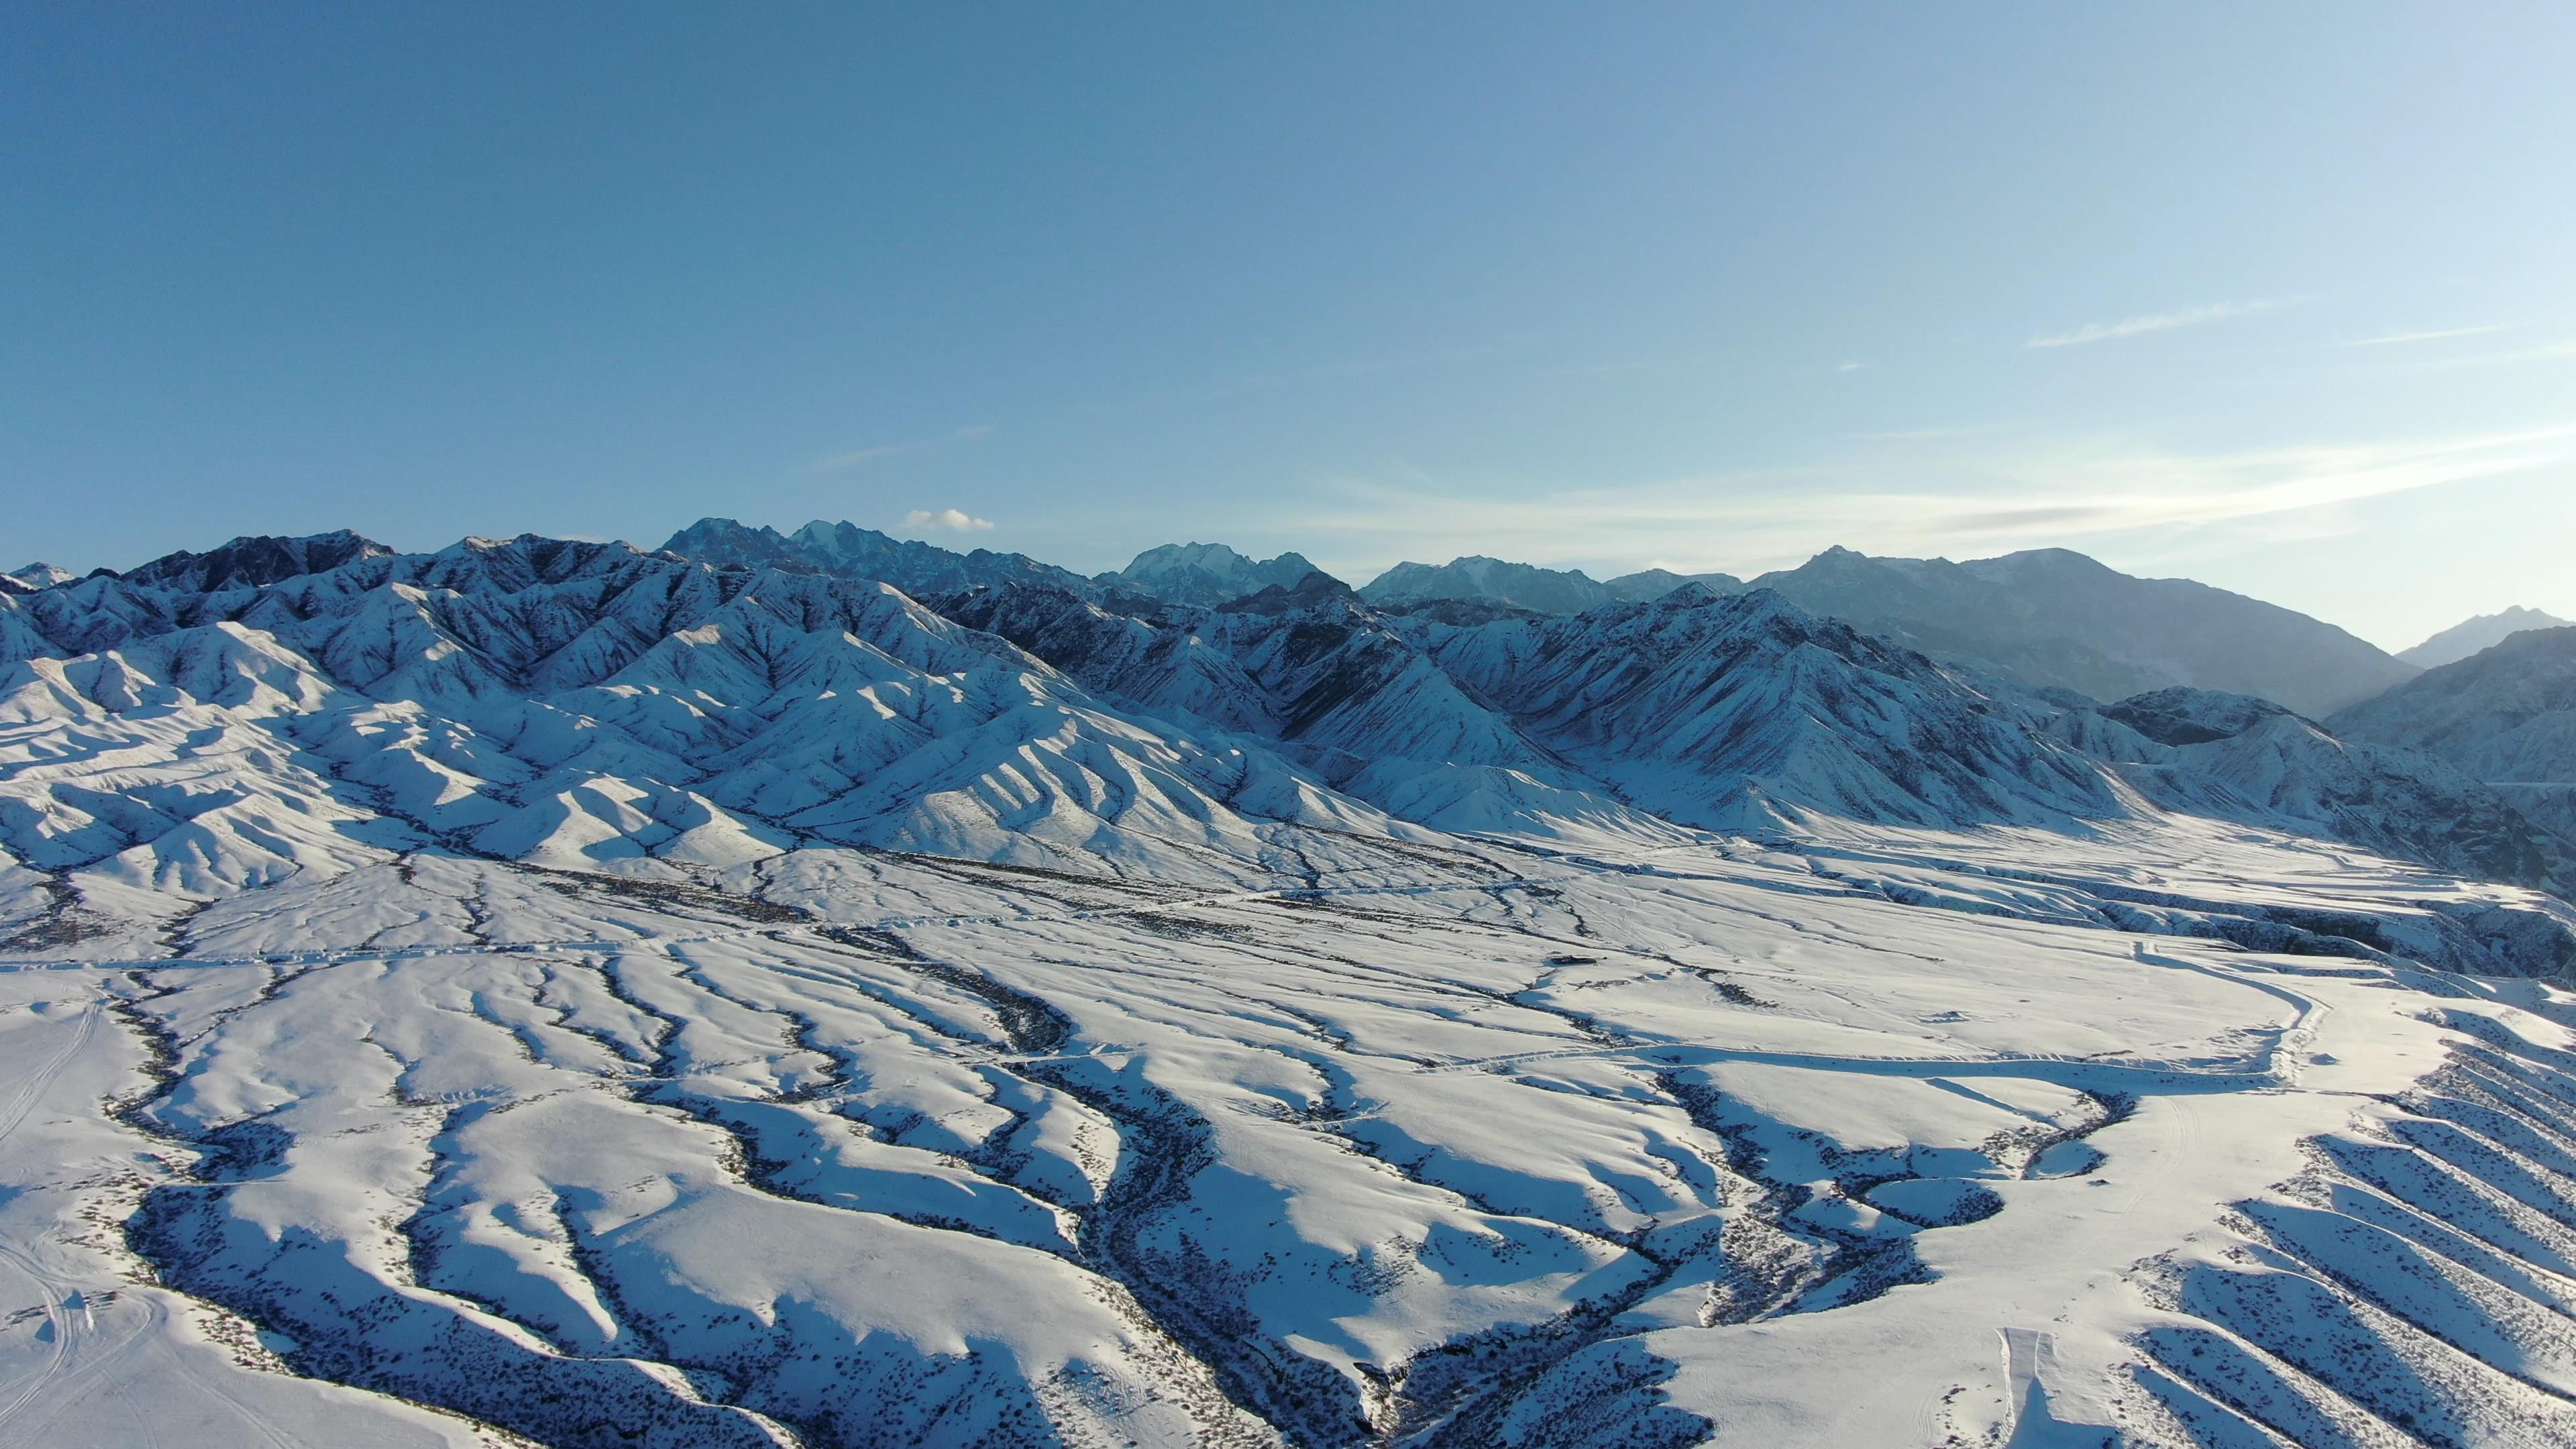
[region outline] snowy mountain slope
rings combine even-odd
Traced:
[[[196,590],[100,576],[0,602],[0,1441],[645,1445],[1674,1446],[1706,1444],[2550,1445],[2576,1430],[2576,1058],[2576,907],[2394,856],[2486,857],[2476,786],[2249,699],[2179,693],[2094,709],[1992,683],[1759,593],[1685,589],[1572,617],[1381,612],[1320,574],[1212,609],[1024,583],[919,600],[886,584],[524,536]]]
[[[1426,851],[1409,877],[1363,887],[1192,890],[813,846],[684,886],[419,852],[323,880],[301,876],[210,904],[140,957],[0,975],[1,1083],[26,1110],[0,1137],[0,1246],[32,1267],[0,1337],[0,1431],[126,1443],[108,1389],[184,1401],[247,1441],[294,1417],[321,1443],[518,1434],[546,1444],[1781,1445],[2102,1440],[2136,1444],[2401,1442],[2399,1425],[2464,1444],[2550,1444],[2568,1432],[2576,1214],[2576,999],[2538,984],[2479,984],[2368,956],[2279,955],[2085,914],[2095,862],[1989,835],[1981,865],[1941,859],[1958,835],[1917,831],[1863,854],[1687,845],[1588,858],[1504,846]],[[2388,872],[2269,845],[2142,832],[2122,841],[2118,865],[2187,885],[2366,907]],[[192,1321],[239,1325],[231,1357],[189,1336]],[[1899,879],[1990,911],[1900,900]],[[2398,889],[2477,901],[2427,877]]]
[[[1319,571],[1301,555],[1290,551],[1268,560],[1253,560],[1222,544],[1166,544],[1140,553],[1124,570],[1099,576],[1094,582],[1105,588],[1118,588],[1175,603],[1214,606],[1275,586],[1293,589],[1308,575]]]
[[[70,581],[79,577],[68,570],[39,561],[0,576],[16,587],[14,592],[32,592]]]
[[[421,838],[560,863],[618,858],[641,870],[728,864],[804,836],[1090,869],[1232,870],[1278,857],[1262,819],[1383,832],[1368,805],[1437,829],[1673,835],[1672,825],[1774,829],[1784,819],[1926,824],[2100,820],[2159,806],[2351,842],[2504,880],[2547,880],[2508,809],[2428,765],[2282,731],[2270,742],[2162,756],[2089,726],[2068,730],[2061,706],[2014,697],[1780,604],[1715,599],[1698,587],[1568,620],[1513,616],[1461,629],[1434,612],[1389,619],[1319,574],[1226,607],[1119,613],[1060,590],[972,591],[947,605],[983,635],[895,594],[811,575],[720,571],[606,545],[526,538],[398,557],[363,548],[326,573],[194,592],[97,577],[6,602],[0,636],[20,656],[105,652],[95,677],[19,681],[58,711],[115,713],[157,687],[202,712],[238,673],[272,673],[299,705],[259,728],[312,758],[228,787],[255,817],[270,793],[356,813],[326,830],[272,829],[153,782],[91,809],[88,782],[22,775],[30,858],[47,870],[113,861],[127,883],[200,891]],[[131,655],[133,644],[189,638],[171,657]],[[1268,749],[1281,747],[1320,777],[1302,781]]]
[[[2551,830],[2570,850],[2576,850],[2576,627],[2522,631],[2469,658],[2429,671],[2412,682],[2334,715],[2329,725],[2353,738],[2406,747],[2431,754],[2486,782],[2534,821]]]
[[[2428,638],[2423,643],[2399,652],[2396,657],[2427,670],[2453,663],[2488,649],[2520,631],[2568,627],[2572,622],[2536,610],[2514,605],[2499,613],[2474,617]]]
[[[822,573],[849,579],[889,582],[915,596],[1014,583],[1037,583],[1087,592],[1093,587],[1078,574],[1019,555],[978,549],[963,554],[916,540],[902,540],[846,522],[813,521],[785,536],[766,526],[754,528],[727,518],[701,519],[668,539],[660,551],[719,566]]]
[[[1447,830],[1608,831],[1633,839],[1678,839],[1685,833],[1615,802],[1492,708],[1467,693],[1417,645],[1335,580],[1310,572],[1294,591],[1275,586],[1214,611],[1173,606],[1144,617],[1117,614],[1056,591],[1013,588],[942,601],[954,617],[1014,641],[1108,697],[1268,737],[1341,789],[1413,822]]]
[[[2521,632],[2470,658],[2427,672],[2412,682],[2332,716],[2328,724],[2357,738],[2423,749],[2488,779],[2550,780],[2576,777],[2576,627]]]
[[[346,869],[380,851],[435,840],[496,855],[666,874],[729,865],[806,837],[1097,869],[1150,869],[1184,878],[1268,866],[1278,826],[1384,834],[1385,821],[1258,748],[1213,744],[1104,710],[1075,684],[998,638],[967,630],[887,588],[802,575],[722,573],[611,546],[524,539],[358,563],[265,588],[181,596],[101,578],[34,596],[14,616],[21,662],[0,689],[24,754],[0,776],[0,836],[34,869],[104,871],[133,886],[199,896],[299,869]]]
[[[2038,550],[1965,563],[1872,557],[1837,547],[1794,569],[1764,575],[1753,584],[1776,590],[1803,607],[1932,655],[2034,685],[2062,687],[2105,701],[2177,685],[2264,697],[2316,718],[2411,678],[2413,668],[2335,627],[2289,610],[2189,581],[2136,579],[2066,550]]]
[[[2142,757],[2122,769],[2124,777],[2170,809],[2257,822],[2292,823],[2293,828],[2484,879],[2566,890],[2569,854],[2497,792],[2440,759],[2420,752],[2338,739],[2322,727],[2265,700],[2177,687],[2106,706],[2101,713],[2172,749],[2170,755]]]
[[[2340,741],[2267,701],[2185,689],[2137,698],[2103,712],[1944,669],[1771,598],[1765,605],[1692,591],[1567,619],[1434,608],[1382,615],[1326,579],[1298,592],[1274,589],[1221,610],[1121,614],[1061,593],[1015,588],[943,602],[960,619],[1009,638],[1111,698],[1274,738],[1343,789],[1406,819],[1448,830],[1615,829],[1635,839],[1659,834],[1649,815],[1697,828],[1775,828],[1785,821],[1938,824],[2018,820],[2075,824],[2167,809],[2337,840],[2480,877],[2538,886],[2553,881],[2560,854],[2495,793],[2429,757]]]
[[[388,556],[394,550],[347,530],[307,537],[241,536],[205,554],[177,551],[142,565],[122,576],[131,584],[204,593],[267,584],[302,575],[325,572],[358,560]]]
[[[1500,622],[1444,634],[1433,648],[1441,667],[1512,713],[1537,738],[1622,788],[1626,799],[1681,823],[1720,829],[1766,829],[1815,815],[1919,824],[2072,819],[2114,815],[2127,808],[2095,762],[2036,731],[1931,661],[1806,613],[1778,595],[1760,590],[1724,598],[1692,585],[1650,603],[1613,605],[1567,620]]]

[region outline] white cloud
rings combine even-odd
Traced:
[[[2137,315],[2114,322],[2089,324],[2065,333],[2032,337],[2024,344],[2027,349],[2055,348],[2119,340],[2141,335],[2212,323],[2296,305],[2307,298],[2284,298],[2210,304],[2161,313]]]
[[[861,466],[874,461],[918,451],[925,445],[919,444],[900,444],[868,447],[827,455],[817,459],[810,466],[811,471],[837,471]]]
[[[1314,540],[1356,581],[1405,557],[1434,563],[1468,552],[1622,573],[1656,559],[1680,572],[1720,569],[1741,574],[1794,564],[1837,542],[1871,553],[1971,557],[2020,549],[2249,523],[2386,495],[2576,461],[2576,424],[2514,433],[2194,453],[2125,437],[2015,438],[1984,430],[1862,442],[1841,456],[1802,466],[1506,497],[1492,480],[1368,477],[1333,479],[1334,500],[1264,522]]]
[[[914,510],[907,514],[904,520],[905,526],[912,528],[940,528],[962,532],[991,530],[996,526],[989,520],[974,516],[953,507],[936,511]]]

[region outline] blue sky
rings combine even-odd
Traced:
[[[406,548],[525,530],[657,541],[702,513],[792,526],[816,515],[1102,569],[1167,539],[1299,550],[1357,582],[1396,560],[1484,552],[1607,574],[1650,565],[1757,573],[1829,546],[1959,557],[2062,544],[2139,573],[2191,576],[2317,613],[2389,647],[2515,602],[2576,618],[2576,6],[1413,6],[456,6],[14,6],[0,11],[1,551],[87,569],[254,532],[353,527]]]

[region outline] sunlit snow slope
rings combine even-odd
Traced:
[[[519,539],[192,590],[93,578],[0,599],[0,994],[0,1443],[559,1445],[2554,1445],[2576,1441],[2576,998],[2546,978],[2458,975],[2430,962],[2549,969],[2576,917],[2552,898],[2221,815],[2149,805],[2086,717],[2049,723],[1902,652],[1752,600],[1636,606],[1574,624],[1404,634],[1363,613],[1112,616],[1079,599],[966,624],[884,587]],[[2178,746],[2129,739],[2132,775],[2212,745],[2279,794],[2308,737],[2274,725]],[[1795,808],[1725,815],[1710,792],[1733,771]],[[1442,831],[1352,792],[1455,811]]]

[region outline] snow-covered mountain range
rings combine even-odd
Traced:
[[[1484,602],[1549,614],[1575,614],[1618,600],[1646,601],[1690,582],[1719,593],[1764,587],[1814,613],[1836,618],[1943,660],[2032,686],[2070,690],[2103,701],[2177,685],[2261,696],[2316,717],[2382,692],[2412,676],[2417,667],[2306,615],[2189,581],[2136,579],[2067,550],[2040,550],[1963,563],[1869,556],[1835,547],[1794,569],[1764,574],[1748,584],[1724,574],[1680,575],[1658,569],[1598,583],[1583,574],[1470,556],[1439,567],[1401,563],[1359,591],[1372,603],[1393,607],[1437,599]]]
[[[2570,852],[2514,795],[2563,731],[2576,630],[2524,635],[2321,722],[2262,696],[2168,683],[2106,704],[2050,684],[2037,608],[1932,650],[1768,586],[1687,580],[1568,612],[1501,596],[1368,597],[1304,565],[1187,544],[1101,577],[818,523],[789,535],[709,519],[655,550],[527,536],[403,554],[349,534],[239,541],[114,575],[20,577],[0,603],[0,1300],[0,1439],[238,1443],[805,1445],[2559,1444],[2576,1425],[2576,913],[2559,896]],[[2021,555],[1988,567],[1820,559],[1824,576],[1911,578],[1935,640],[1989,587],[2137,602],[2136,641],[2208,616],[2276,629],[2261,647],[2155,666],[2216,674],[2326,637],[2250,606]],[[2290,691],[2348,687],[2370,661],[2335,655]]]

